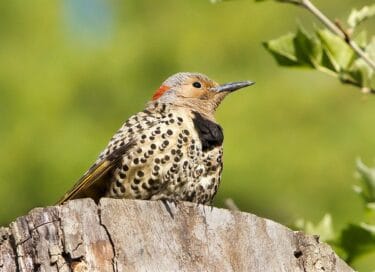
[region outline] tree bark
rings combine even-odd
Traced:
[[[300,232],[295,232],[275,222],[246,213],[187,203],[168,204],[168,209],[162,202],[129,200],[102,199],[98,205],[88,198],[70,201],[63,205],[44,208],[36,208],[27,215],[17,219],[8,227],[0,228],[0,271],[156,271],[290,271],[294,272],[303,271],[307,272],[314,271],[353,271],[332,250],[327,244],[319,242],[319,237],[306,235]]]

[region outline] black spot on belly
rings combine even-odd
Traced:
[[[222,144],[224,137],[223,132],[221,126],[205,118],[200,114],[197,112],[193,112],[195,117],[193,118],[193,122],[196,130],[197,130],[202,146],[203,151],[210,150],[212,150],[214,147],[219,146]]]

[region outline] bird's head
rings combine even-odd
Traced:
[[[249,81],[245,81],[222,84],[221,85],[202,74],[197,73],[182,72],[173,75],[166,80],[153,95],[152,100],[160,102],[173,104],[179,106],[188,107],[203,113],[208,116],[213,116],[214,112],[226,95],[232,92],[251,85],[255,83]]]

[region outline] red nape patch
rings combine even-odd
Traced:
[[[162,96],[166,91],[170,89],[171,88],[165,85],[162,85],[154,94],[152,98],[152,100],[156,100]]]

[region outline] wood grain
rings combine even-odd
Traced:
[[[319,242],[317,237],[293,231],[277,223],[251,214],[182,202],[177,204],[169,203],[169,212],[163,202],[128,200],[102,199],[98,205],[90,199],[77,199],[60,206],[33,209],[28,215],[17,219],[5,228],[0,228],[0,271],[142,271],[289,271],[293,272],[304,271],[338,271],[349,272],[353,270],[340,259],[327,244]]]

